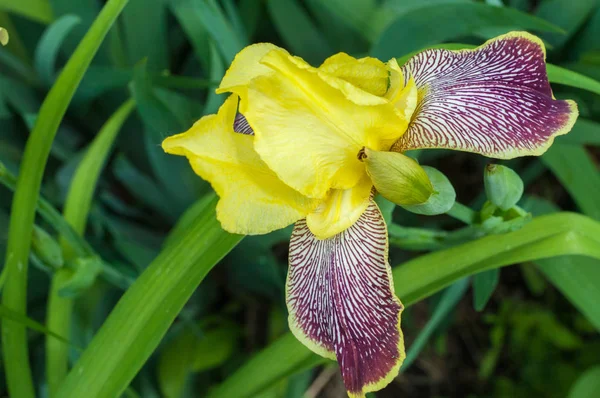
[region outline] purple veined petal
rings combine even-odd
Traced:
[[[552,143],[555,136],[568,133],[579,115],[574,101],[554,99],[547,76],[545,64],[545,49],[540,39],[525,32],[513,32],[488,41],[478,49],[453,51],[440,49],[426,50],[414,56],[402,67],[406,78],[413,77],[419,90],[419,102],[408,130],[394,145],[393,150],[401,151],[420,148],[444,148],[479,153],[490,157],[506,159],[527,155],[541,155]]]
[[[234,132],[243,134],[248,135],[254,135],[254,132],[252,128],[243,114],[239,112],[237,112],[234,121],[233,128]]]
[[[287,301],[290,327],[295,336],[304,344],[319,355],[338,360],[346,388],[351,397],[364,397],[365,393],[383,388],[396,376],[405,357],[403,337],[400,327],[400,318],[403,307],[394,293],[391,271],[388,261],[388,242],[386,225],[376,204],[372,199],[370,205],[356,223],[345,231],[325,240],[319,240],[308,229],[305,220],[298,221],[292,234],[289,259],[290,266],[287,282]]]

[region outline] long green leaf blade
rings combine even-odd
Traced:
[[[56,132],[71,99],[79,83],[108,31],[128,0],[109,0],[65,67],[43,103],[33,130],[27,142],[16,192],[13,200],[5,265],[8,270],[8,275],[2,297],[4,306],[17,312],[25,314],[26,310],[27,280],[27,265],[36,206],[45,167]],[[2,340],[8,388],[11,396],[27,398],[34,396],[30,367],[28,361],[28,350],[25,327],[9,320],[2,323]]]
[[[213,266],[241,240],[242,236],[228,234],[222,230],[215,214],[216,196],[212,194],[204,199],[205,207],[185,235],[178,241],[166,247],[121,299],[81,357],[69,374],[58,394],[62,398],[79,398],[83,396],[100,397],[114,397],[123,392],[145,362],[155,349],[173,321],[193,292]]]

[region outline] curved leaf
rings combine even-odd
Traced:
[[[34,66],[42,82],[49,85],[54,81],[56,60],[61,46],[66,38],[73,29],[81,22],[80,18],[74,15],[65,15],[54,22],[48,27],[40,39],[36,48],[34,56]]]

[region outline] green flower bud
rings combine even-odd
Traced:
[[[434,192],[425,203],[416,205],[406,206],[402,206],[407,210],[414,213],[425,215],[436,215],[445,213],[449,211],[455,203],[456,195],[455,191],[452,185],[445,175],[434,168],[426,166],[422,166],[433,186]]]
[[[401,205],[412,205],[425,203],[433,192],[433,187],[426,173],[420,165],[414,160],[403,154],[396,152],[391,152],[375,151],[368,148],[363,148],[359,154],[359,159],[365,163],[367,172],[378,192],[385,198],[394,203]]]
[[[63,256],[61,247],[52,236],[42,229],[36,226],[34,226],[32,237],[32,249],[40,261],[44,264],[54,269],[61,268],[64,264]]]
[[[2,46],[6,46],[8,44],[9,40],[9,36],[8,31],[4,28],[0,27],[0,43]]]
[[[524,190],[523,182],[517,173],[505,166],[490,164],[485,168],[484,177],[484,182],[486,194],[489,200],[496,206],[505,211],[515,206],[520,199]]]

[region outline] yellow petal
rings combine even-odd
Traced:
[[[343,190],[332,190],[324,201],[320,204],[318,208],[307,216],[306,221],[311,232],[319,239],[326,239],[343,231],[353,225],[360,217],[368,206],[370,200],[372,185],[370,178],[364,173],[358,184],[354,188]]]
[[[324,198],[330,188],[347,189],[353,187],[364,173],[364,165],[356,158],[363,145],[379,150],[387,150],[407,128],[407,122],[398,115],[390,104],[370,106],[361,106],[351,101],[341,92],[323,81],[317,70],[300,59],[276,50],[263,57],[262,62],[273,69],[274,73],[254,79],[248,87],[247,95],[242,97],[240,109],[255,132],[255,149],[269,166],[285,183],[308,197]]]
[[[217,206],[217,217],[226,231],[241,234],[261,234],[282,228],[304,217],[316,206],[317,202],[302,195],[283,183],[263,162],[253,148],[253,136],[233,133],[233,123],[236,112],[238,97],[232,94],[224,103],[217,114],[203,117],[187,132],[167,138],[162,145],[167,153],[186,156],[195,172],[210,183],[221,198]]]
[[[276,49],[284,52],[286,51],[270,43],[258,43],[246,47],[237,54],[222,80],[220,85],[216,92],[220,94],[226,92],[236,92],[255,78],[273,72],[270,68],[260,63],[261,58],[269,52]]]
[[[418,91],[414,80],[411,75],[408,77],[408,81],[406,81],[405,77],[395,58],[394,58],[387,62],[390,72],[390,86],[388,91],[385,96],[407,120],[410,120],[417,106],[418,100]]]
[[[327,59],[319,68],[319,70],[346,81],[363,90],[376,96],[383,96],[388,89],[389,77],[388,69],[384,63],[375,58],[368,57],[357,59],[344,53],[339,53]]]

